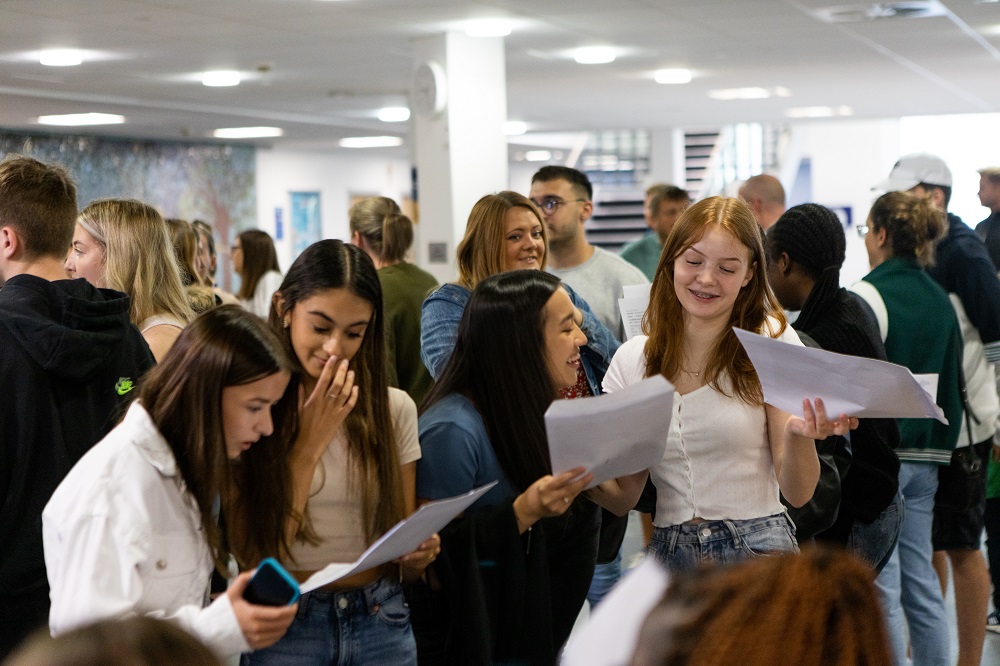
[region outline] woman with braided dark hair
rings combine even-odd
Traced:
[[[809,203],[790,208],[767,233],[768,280],[783,307],[801,312],[792,326],[803,337],[807,336],[821,348],[843,354],[886,360],[886,353],[874,315],[858,296],[839,286],[840,270],[845,258],[845,235],[840,221],[832,211],[820,205]],[[836,503],[836,486],[828,493],[817,492],[813,499],[822,497],[834,507],[811,507],[818,511],[831,510],[837,518],[830,528],[814,535],[818,539],[835,542],[845,546],[879,571],[885,565],[897,540],[902,518],[898,488],[899,461],[895,449],[899,442],[898,427],[893,419],[860,419],[860,426],[850,435],[852,459],[840,482],[839,512]],[[817,444],[822,449],[832,450],[837,444],[832,437]]]

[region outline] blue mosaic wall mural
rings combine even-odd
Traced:
[[[153,205],[166,217],[204,220],[214,226],[221,260],[228,265],[227,247],[241,230],[256,227],[256,149],[250,146],[128,140],[70,135],[34,135],[0,132],[0,159],[8,153],[23,153],[42,161],[61,163],[70,173],[78,186],[78,204],[81,209],[93,200],[103,198],[136,198]],[[220,277],[228,273],[229,265],[220,266]]]

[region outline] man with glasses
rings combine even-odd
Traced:
[[[990,581],[980,549],[984,520],[987,460],[990,455],[1000,410],[993,363],[1000,361],[1000,283],[984,242],[958,217],[947,212],[952,190],[952,173],[941,158],[927,153],[916,153],[901,157],[893,167],[888,178],[872,187],[877,190],[906,191],[925,198],[947,218],[945,236],[935,248],[935,263],[927,269],[930,275],[949,295],[957,314],[963,339],[963,369],[966,395],[966,415],[951,465],[939,468],[939,478],[968,486],[966,495],[976,498],[966,510],[957,510],[943,505],[946,499],[936,494],[931,540],[934,552],[934,565],[944,591],[950,560],[955,589],[960,664],[980,664],[985,634]],[[900,573],[903,586],[907,586],[906,571],[900,572],[900,564],[905,568],[907,554],[898,546],[893,558],[876,581],[890,612],[900,604]],[[927,612],[920,596],[912,590],[902,593],[902,605],[909,620]],[[905,658],[905,645],[898,627],[891,627],[896,661],[901,664]],[[978,473],[967,477],[955,474],[974,453]],[[908,528],[904,517],[903,532]]]
[[[544,166],[533,176],[529,197],[541,210],[547,234],[547,270],[564,280],[587,302],[598,319],[619,338],[623,339],[624,328],[620,316],[618,300],[622,295],[622,286],[649,283],[641,270],[615,255],[588,243],[585,236],[585,223],[593,213],[592,186],[587,176],[578,170],[561,166]]]

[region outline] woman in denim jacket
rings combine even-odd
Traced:
[[[460,320],[472,291],[480,281],[497,273],[519,269],[544,269],[546,257],[546,235],[540,214],[530,200],[515,192],[505,191],[482,197],[472,209],[464,238],[459,245],[457,253],[459,277],[457,282],[445,284],[434,292],[423,302],[421,324],[421,357],[435,381],[439,378],[453,351]],[[611,359],[620,344],[613,334],[593,314],[588,304],[568,286],[563,284],[574,305],[582,314],[582,321],[577,322],[589,341],[581,350],[582,363],[577,385],[563,391],[562,397],[577,397],[600,394],[602,381]]]

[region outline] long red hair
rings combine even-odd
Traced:
[[[716,196],[699,201],[686,209],[672,229],[665,243],[651,288],[649,308],[643,318],[643,331],[648,337],[645,347],[647,376],[659,374],[674,381],[679,370],[683,347],[684,325],[683,308],[676,295],[674,283],[674,263],[680,255],[703,237],[710,226],[715,225],[727,230],[747,249],[751,280],[739,291],[726,329],[721,333],[705,370],[705,379],[717,390],[726,395],[734,395],[746,403],[760,405],[763,401],[762,389],[750,360],[732,329],[736,327],[756,333],[777,336],[785,330],[787,323],[779,303],[767,283],[765,258],[761,230],[749,205],[739,199]]]

